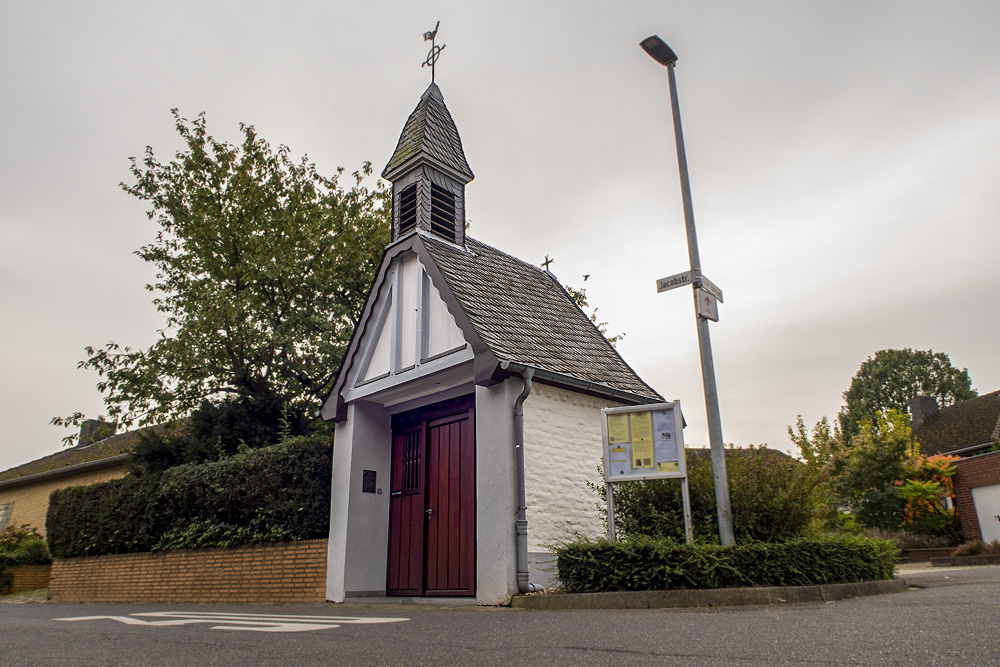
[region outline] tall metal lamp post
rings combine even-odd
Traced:
[[[708,320],[718,318],[716,300],[722,301],[722,291],[702,275],[684,145],[674,70],[677,55],[662,39],[655,35],[644,40],[639,44],[652,58],[667,69],[684,212],[690,265],[690,271],[658,281],[658,292],[688,284],[693,287],[697,327],[714,478],[720,541],[724,545],[733,544],[734,536],[723,439]]]

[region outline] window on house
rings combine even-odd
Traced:
[[[440,186],[432,183],[431,188],[431,231],[440,236],[453,242],[457,242],[456,233],[456,209],[455,194]]]
[[[2,504],[0,504],[0,530],[5,529],[9,524],[12,512],[13,502]]]
[[[399,204],[399,237],[415,229],[417,220],[417,184],[415,183],[407,187],[400,193]]]

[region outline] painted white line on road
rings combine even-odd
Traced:
[[[198,612],[166,611],[138,613],[127,616],[106,615],[62,618],[52,619],[58,621],[79,621],[112,620],[129,625],[138,625],[150,627],[164,627],[194,624],[214,624],[212,630],[233,630],[267,632],[302,632],[336,628],[343,624],[375,624],[408,621],[407,618],[277,615]],[[141,620],[138,616],[164,618],[168,620]]]

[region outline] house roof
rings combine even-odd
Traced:
[[[920,445],[921,453],[927,455],[952,453],[988,445],[1000,435],[1000,390],[941,409],[919,427],[912,431],[912,436]]]
[[[107,438],[85,447],[76,446],[0,472],[0,485],[31,477],[48,477],[84,466],[89,467],[96,467],[102,463],[109,464],[123,460],[134,448],[140,431],[131,431]]]
[[[415,160],[423,158],[460,176],[467,182],[475,178],[465,157],[460,137],[450,113],[445,105],[443,96],[436,83],[431,83],[422,96],[417,106],[409,117],[404,127],[395,150],[381,176],[391,181],[398,172]]]
[[[554,372],[658,401],[663,399],[657,392],[640,379],[551,274],[472,238],[466,238],[466,250],[429,236],[421,236],[421,241],[479,337],[500,362],[508,361]]]

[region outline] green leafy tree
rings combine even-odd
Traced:
[[[162,163],[149,147],[142,160],[130,159],[134,182],[121,184],[124,191],[149,205],[148,217],[159,227],[154,240],[135,253],[156,268],[155,282],[146,286],[166,322],[156,342],[142,351],[111,342],[100,348],[88,347],[80,367],[97,371],[108,418],[125,426],[155,424],[186,414],[207,400],[216,403],[226,396],[247,398],[256,405],[289,404],[296,414],[311,414],[331,387],[389,236],[388,192],[380,183],[371,190],[361,184],[372,173],[369,162],[353,174],[354,184],[347,190],[337,182],[342,170],[331,177],[320,175],[305,156],[296,162],[285,145],[274,150],[249,126],[241,124],[242,144],[221,143],[208,134],[204,113],[191,122],[173,110],[176,128],[186,147],[171,160]],[[78,413],[52,420],[56,425],[77,425],[84,415]]]
[[[843,453],[843,438],[836,421],[832,423],[824,416],[813,428],[811,432],[807,431],[801,415],[797,416],[795,429],[788,427],[789,437],[799,450],[800,458],[811,472],[816,485],[815,496],[827,527],[838,527],[840,520],[840,515],[831,486],[831,477],[835,460]]]
[[[877,413],[874,418],[865,418],[850,447],[834,460],[832,475],[832,486],[838,500],[850,509],[857,522],[866,527],[898,531],[903,522],[906,503],[898,491],[898,481],[904,479],[908,462],[913,459],[917,450],[912,442],[908,415],[895,409],[884,413]]]
[[[597,316],[598,308],[596,306],[588,317],[613,347],[625,337],[625,333],[621,333],[613,335],[608,335],[608,322],[603,322],[599,321]],[[575,289],[567,283],[564,287],[573,302],[582,310],[586,313],[586,309],[589,308],[589,302],[585,288]],[[584,283],[589,278],[589,274],[583,276]]]
[[[843,394],[846,404],[839,414],[840,425],[846,441],[850,442],[858,431],[860,423],[866,418],[874,420],[878,414],[891,410],[908,414],[910,400],[916,395],[935,396],[943,407],[976,397],[978,393],[971,388],[971,382],[967,369],[955,369],[947,354],[906,348],[881,350],[864,362],[852,379],[849,389]]]
[[[810,435],[805,426],[801,415],[797,416],[795,431],[790,425],[787,430],[790,438],[799,450],[801,459],[808,465],[821,467],[829,465],[843,444],[843,438],[836,422],[831,426],[830,421],[825,416],[814,426]]]

